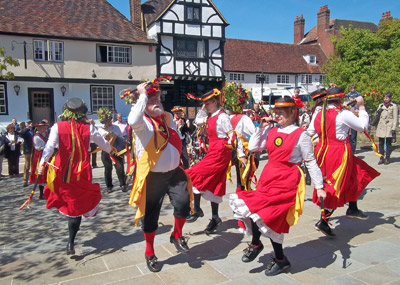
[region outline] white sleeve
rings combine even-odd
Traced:
[[[43,150],[46,144],[39,136],[34,136],[33,141],[34,148],[39,151]]]
[[[317,164],[314,153],[313,148],[311,141],[311,139],[307,132],[304,132],[300,135],[298,144],[299,143],[302,156],[302,157],[309,172],[312,180],[316,189],[323,189],[323,178],[322,173],[320,169]]]
[[[207,119],[207,113],[203,110],[199,110],[195,118],[194,123],[198,126],[202,125],[202,124],[206,123]]]
[[[254,134],[256,129],[253,122],[248,116],[244,115],[242,118],[243,124],[243,132],[248,136],[250,136]]]
[[[315,121],[316,117],[319,112],[315,111],[313,115],[310,123],[307,129],[307,132],[311,138],[313,136],[316,134],[315,126],[313,125],[315,125]]]
[[[134,131],[139,132],[143,130],[145,125],[144,118],[144,112],[147,104],[148,98],[149,97],[145,94],[140,94],[139,98],[136,103],[136,104],[132,106],[131,110],[128,116],[128,123]]]
[[[58,146],[59,142],[58,131],[58,126],[59,125],[55,124],[51,128],[49,137],[45,147],[43,151],[42,156],[40,161],[39,166],[41,166],[51,158],[54,152],[54,149]]]
[[[90,125],[90,141],[98,145],[98,147],[107,152],[107,153],[111,152],[112,149],[110,145],[99,132],[93,125]]]
[[[258,152],[263,150],[266,149],[266,142],[268,134],[272,127],[273,126],[268,126],[267,128],[263,128],[259,127],[256,128],[254,134],[250,137],[249,144],[249,148],[250,152]]]
[[[368,113],[364,110],[359,110],[359,117],[358,117],[350,111],[348,110],[343,110],[337,117],[337,122],[340,122],[352,129],[361,132],[368,127],[368,123],[369,119]]]

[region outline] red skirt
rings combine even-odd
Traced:
[[[202,160],[191,168],[186,170],[192,181],[192,185],[201,192],[207,190],[217,196],[221,197],[225,195],[226,191],[226,184],[228,167],[232,156],[231,151],[226,145],[226,140],[216,140],[215,142],[210,142],[207,154]]]
[[[34,152],[31,165],[31,170],[29,182],[32,183],[36,183],[37,177],[37,168],[39,164],[43,151],[40,151],[34,150]],[[48,167],[46,164],[44,174],[41,175],[39,179],[38,184],[46,184],[47,182],[47,171]]]

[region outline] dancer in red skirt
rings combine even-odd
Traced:
[[[74,245],[75,237],[80,227],[82,215],[86,217],[94,217],[97,213],[99,203],[101,199],[100,184],[92,184],[92,170],[90,164],[89,146],[90,142],[94,142],[102,149],[109,153],[113,153],[112,148],[97,131],[93,125],[87,122],[86,114],[88,109],[82,99],[78,98],[70,98],[64,106],[64,111],[61,116],[64,121],[56,123],[51,129],[48,141],[43,151],[42,157],[39,164],[38,175],[44,174],[45,169],[44,164],[49,161],[53,154],[55,148],[58,146],[58,151],[55,157],[49,165],[49,170],[47,184],[44,191],[44,195],[47,200],[46,209],[57,208],[59,212],[68,217],[69,239],[67,245],[67,254],[75,254],[75,249]]]
[[[195,222],[199,217],[203,217],[204,213],[200,207],[201,196],[211,202],[212,218],[204,231],[208,234],[214,232],[222,222],[218,213],[219,204],[226,192],[226,187],[227,173],[230,161],[232,157],[231,150],[228,146],[229,142],[229,138],[233,135],[233,130],[229,115],[220,109],[221,104],[220,99],[220,91],[216,88],[202,96],[202,100],[204,104],[202,108],[198,113],[195,120],[196,125],[206,124],[206,128],[209,141],[208,151],[205,157],[191,168],[186,170],[192,181],[194,197],[194,212],[187,218],[187,222]],[[243,147],[239,139],[239,148],[242,154],[239,158],[244,159],[243,163],[246,163]]]
[[[327,193],[327,197],[324,204],[325,211],[329,217],[337,207],[342,207],[345,203],[349,203],[349,207],[346,212],[347,217],[365,220],[369,217],[357,208],[357,199],[370,181],[381,174],[353,154],[349,142],[349,133],[350,129],[362,132],[368,127],[369,117],[365,109],[363,97],[359,95],[356,99],[359,109],[359,117],[343,107],[343,99],[345,95],[343,88],[333,87],[327,90],[327,93],[324,98],[324,103],[320,111],[316,110],[309,127],[307,131],[312,136],[317,134],[319,138],[318,144],[315,149],[315,154],[319,166],[325,178],[325,185]],[[331,236],[335,236],[325,219],[321,218],[315,226],[326,235]],[[320,205],[315,192],[313,202],[318,205]]]
[[[252,234],[252,241],[244,251],[242,262],[252,262],[264,248],[260,240],[261,235],[268,237],[274,249],[275,257],[268,265],[265,274],[268,276],[277,275],[290,267],[290,263],[284,254],[282,245],[285,233],[289,233],[289,228],[297,223],[303,209],[305,190],[305,178],[299,164],[304,160],[316,188],[318,197],[323,199],[326,195],[323,189],[323,181],[321,172],[316,163],[310,138],[305,130],[296,126],[295,122],[297,118],[297,107],[294,100],[287,96],[276,100],[274,111],[274,119],[280,127],[273,127],[271,118],[265,118],[250,139],[249,146],[250,151],[261,151],[267,148],[269,160],[261,175],[255,191],[244,191],[230,195],[230,205],[234,212],[234,217],[242,221],[245,225],[245,234]]]
[[[33,139],[33,147],[34,151],[31,166],[30,183],[36,183],[37,177],[37,170],[39,162],[48,139],[48,123],[43,120],[35,125],[36,130]],[[40,176],[38,182],[40,193],[39,199],[44,199],[44,187],[47,182],[47,171],[45,171],[43,175]],[[47,166],[44,167],[47,169]]]

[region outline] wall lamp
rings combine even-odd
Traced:
[[[62,93],[62,96],[66,96],[65,95],[67,88],[63,85],[60,89]]]
[[[97,76],[95,72],[95,69],[93,69],[92,72],[92,78],[96,78]]]
[[[133,79],[133,77],[130,70],[129,72],[128,70],[128,79]]]
[[[15,85],[14,88],[14,90],[17,96],[19,95],[20,87],[19,85]]]

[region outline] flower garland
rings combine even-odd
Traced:
[[[110,110],[106,107],[100,107],[97,112],[97,115],[100,122],[102,123],[107,120],[112,118],[112,115]]]
[[[377,101],[377,97],[379,96],[382,97],[383,95],[377,90],[371,90],[371,91],[366,93],[364,96],[364,97],[373,96],[374,96],[374,100],[375,102]]]
[[[223,107],[228,110],[229,110],[233,113],[242,113],[243,111],[243,104],[247,102],[249,100],[250,96],[250,92],[247,90],[243,88],[241,83],[232,82],[226,84],[222,91],[222,99]]]

